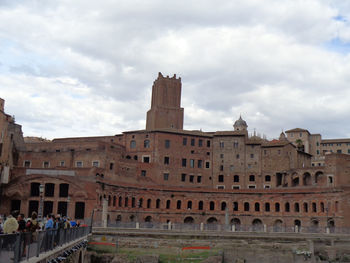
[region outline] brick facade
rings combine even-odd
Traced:
[[[146,130],[128,131],[115,136],[55,139],[51,141],[25,137],[25,144],[19,127],[10,116],[1,111],[2,152],[1,157],[1,169],[2,173],[9,167],[9,181],[2,181],[1,213],[7,214],[15,208],[28,216],[31,211],[38,211],[42,199],[44,213],[58,213],[82,220],[88,220],[95,208],[97,216],[102,208],[102,201],[108,198],[108,214],[110,222],[150,221],[188,223],[227,223],[247,225],[259,222],[272,227],[278,225],[292,227],[296,225],[308,227],[325,226],[350,227],[349,178],[350,155],[333,153],[325,155],[322,166],[313,166],[313,146],[320,137],[312,137],[306,130],[298,129],[287,131],[287,137],[282,133],[279,139],[270,141],[256,136],[248,136],[247,123],[241,118],[235,122],[233,131],[208,132],[183,130],[183,109],[180,104],[181,98],[181,79],[164,77],[160,74],[153,85],[152,106],[147,115]],[[302,149],[293,139],[298,135],[308,146]],[[44,185],[44,193],[39,193],[39,184]]]

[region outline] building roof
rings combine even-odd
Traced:
[[[147,133],[158,132],[169,133],[185,135],[200,136],[208,137],[212,137],[214,133],[215,132],[205,132],[198,130],[186,130],[167,128],[163,128],[161,129],[143,130],[126,131],[122,133],[128,134],[126,133]]]
[[[306,132],[310,134],[310,132],[308,130],[300,128],[296,128],[292,129],[285,131],[285,133],[298,132]]]
[[[321,143],[350,143],[350,138],[345,138],[341,139],[325,139],[321,140]]]
[[[241,131],[235,130],[237,131],[216,131],[214,134],[214,136],[244,136],[246,135],[246,131]]]
[[[282,147],[286,145],[291,144],[289,141],[281,140],[271,140],[273,141],[269,141],[262,144],[262,147]]]

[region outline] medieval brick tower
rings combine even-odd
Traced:
[[[164,129],[168,128],[173,129],[183,129],[184,109],[180,107],[181,101],[181,78],[177,79],[175,74],[172,78],[164,77],[160,72],[157,79],[154,82],[152,89],[152,96],[151,109],[147,113],[146,129],[149,130]]]

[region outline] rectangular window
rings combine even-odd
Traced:
[[[234,165],[230,165],[230,171],[234,171]]]
[[[65,161],[60,161],[60,162],[59,166],[62,167],[66,166],[65,165]]]
[[[93,167],[99,167],[99,161],[93,161],[92,164]]]
[[[224,142],[222,141],[220,141],[219,146],[220,148],[224,148]]]
[[[270,185],[264,185],[264,189],[270,189],[271,188]]]
[[[248,185],[248,188],[251,189],[255,189],[257,187],[254,185]]]
[[[194,168],[195,164],[195,160],[193,159],[191,159],[190,162],[190,167],[193,168]]]
[[[81,161],[77,161],[76,163],[76,167],[81,168],[83,167],[83,162]]]
[[[183,138],[183,145],[186,146],[187,144],[187,138],[185,138],[187,137]]]
[[[220,171],[223,171],[224,170],[224,166],[222,165],[220,165]]]
[[[201,147],[203,146],[203,141],[204,140],[200,139],[198,141],[198,146]]]
[[[234,185],[233,184],[232,189],[236,189],[234,190],[240,189],[240,186],[238,185]]]
[[[342,153],[342,151],[343,150],[339,149],[338,148],[337,153]]]
[[[186,181],[186,174],[181,174],[181,181],[184,182]]]
[[[186,167],[187,165],[187,159],[183,158],[182,161],[182,167]]]
[[[250,158],[254,158],[254,154],[250,154]]]
[[[170,140],[165,140],[165,148],[170,148]]]
[[[317,155],[321,154],[320,153],[319,149],[318,151],[317,149]]]
[[[207,140],[207,147],[210,147],[211,143],[210,144],[210,140]]]
[[[198,168],[202,168],[202,165],[203,161],[202,160],[198,160]]]
[[[189,180],[192,184],[194,181],[194,175],[190,175]]]
[[[170,161],[170,159],[167,155],[165,158],[164,156],[164,163],[165,165],[169,165]]]
[[[195,146],[195,139],[193,137],[191,140],[191,146]]]
[[[31,164],[31,162],[26,160],[25,162],[24,160],[24,167],[26,168],[30,168]]]
[[[146,170],[141,170],[141,176],[145,177],[146,175]]]
[[[167,181],[169,180],[169,173],[164,173],[163,176],[164,180]]]
[[[50,163],[48,161],[44,161],[43,164],[43,168],[49,168],[50,167]]]
[[[348,154],[350,154],[350,149],[348,149]]]
[[[205,166],[208,170],[210,167],[210,162],[208,161],[206,163],[205,161]]]
[[[220,154],[220,158],[223,159],[224,158],[224,154]]]
[[[225,188],[225,186],[223,185],[217,185],[217,189],[220,190],[224,190]]]
[[[197,176],[197,183],[201,183],[202,179],[202,176]]]
[[[113,170],[114,164],[115,163],[110,163],[109,169],[112,170]]]
[[[148,156],[142,156],[142,161],[145,163],[150,163],[150,157]]]

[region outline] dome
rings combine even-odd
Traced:
[[[239,118],[237,121],[236,120],[233,126],[235,130],[246,130],[246,129],[248,126],[246,122],[246,121],[243,120],[241,116],[241,114]]]

